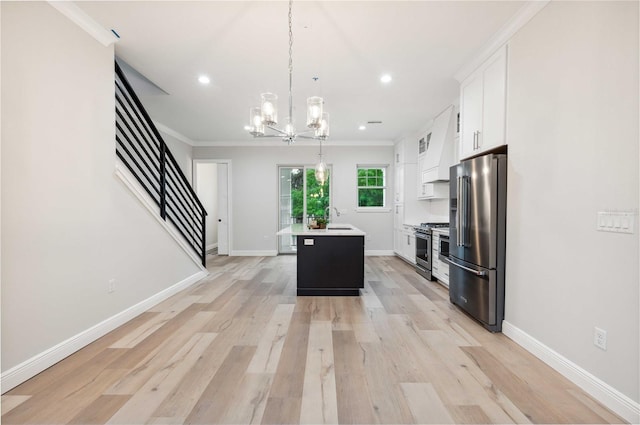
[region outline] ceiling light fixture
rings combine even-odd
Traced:
[[[210,79],[209,77],[205,75],[202,75],[198,77],[198,80],[201,84],[206,85],[210,83]]]
[[[366,129],[366,126],[365,125],[361,125],[357,128],[360,130],[361,130],[361,131]]]
[[[290,144],[294,143],[297,137],[310,139],[325,140],[329,135],[329,114],[323,111],[324,100],[320,97],[315,96],[307,98],[307,118],[306,123],[309,130],[300,133],[296,133],[293,119],[292,86],[293,63],[292,58],[293,35],[292,28],[292,0],[289,0],[288,24],[289,34],[289,61],[288,68],[289,72],[288,115],[283,129],[275,127],[278,123],[277,96],[272,93],[261,93],[261,106],[250,108],[250,115],[249,132],[255,137],[281,137],[284,142]],[[265,128],[272,130],[278,134],[265,134]],[[310,132],[314,132],[314,135],[305,135]],[[320,153],[320,160],[322,163],[322,153]],[[316,168],[316,175],[318,169],[320,162]]]
[[[389,83],[393,80],[392,79],[391,75],[387,74],[385,74],[381,76],[380,81],[385,84]]]

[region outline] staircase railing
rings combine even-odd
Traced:
[[[203,265],[205,265],[206,248],[206,225],[205,221],[207,213],[187,179],[120,68],[116,61],[115,65],[116,131],[116,153],[141,186],[157,205],[162,219],[170,221],[186,241],[200,257]]]

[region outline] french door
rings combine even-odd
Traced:
[[[330,180],[331,172],[329,168],[329,177],[322,186],[316,179],[314,166],[280,166],[278,171],[279,189],[279,231],[295,223],[308,223],[309,218],[323,218],[325,210],[331,205]],[[279,236],[278,249],[279,254],[291,254],[297,252],[296,236]]]

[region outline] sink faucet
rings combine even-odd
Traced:
[[[340,213],[339,210],[335,207],[334,207],[329,206],[325,208],[324,215],[324,219],[327,220],[327,213],[329,213],[329,221],[331,221],[332,216],[331,211],[332,209],[335,210],[336,214],[336,216],[340,217]]]

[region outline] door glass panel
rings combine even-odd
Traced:
[[[279,168],[279,231],[296,223],[307,224],[309,218],[320,218],[324,216],[325,210],[330,204],[330,176],[324,185],[320,185],[315,177],[315,169],[311,166],[287,166]],[[293,236],[278,236],[278,253],[283,254],[297,253],[297,238]]]
[[[304,216],[304,167],[279,167],[279,231],[295,223],[302,223]],[[296,253],[296,236],[279,236],[279,253]]]

